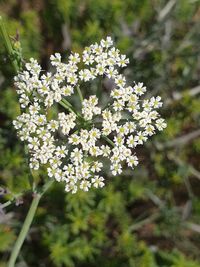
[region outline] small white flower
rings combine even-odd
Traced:
[[[134,86],[134,91],[137,95],[141,96],[142,95],[146,92],[146,87],[143,86],[143,83],[139,83]]]
[[[80,184],[80,189],[81,189],[86,192],[89,191],[90,186],[91,188],[91,183],[89,181],[85,180],[83,180]]]
[[[53,132],[54,132],[58,129],[59,125],[58,121],[56,120],[53,120],[49,121],[49,122],[47,126],[47,129]]]
[[[156,120],[156,126],[159,131],[162,131],[165,127],[166,129],[167,125],[164,120],[165,119],[160,119]]]
[[[96,176],[95,175],[93,179],[92,177],[92,183],[95,188],[101,188],[105,185],[103,181],[104,181],[104,178],[102,177]]]
[[[76,165],[81,162],[83,157],[83,153],[81,149],[80,151],[78,148],[75,148],[71,153],[70,158],[71,156],[71,159],[75,164]]]
[[[161,98],[160,96],[155,97],[157,98],[153,97],[150,99],[151,106],[152,104],[153,108],[157,108],[155,109],[162,107],[162,103]]]
[[[83,108],[82,109],[82,113],[84,117],[85,120],[90,120],[92,119],[94,115],[99,115],[101,113],[101,109],[98,107],[96,107],[98,103],[98,100],[96,96],[92,95],[93,96],[90,96],[88,100],[86,99],[84,100],[82,104]]]
[[[78,53],[73,53],[75,54],[71,54],[69,57],[69,60],[71,64],[76,64],[80,62],[80,57]]]
[[[109,146],[107,145],[102,145],[101,147],[102,155],[105,157],[109,157],[111,150]]]
[[[97,157],[102,154],[102,153],[101,149],[97,146],[92,146],[89,150],[90,155],[93,156]]]
[[[116,164],[111,165],[111,170],[113,175],[116,176],[117,174],[121,174],[122,172],[122,166],[120,164],[114,163]]]
[[[58,116],[59,124],[61,128],[61,130],[64,135],[68,135],[70,131],[70,130],[74,128],[76,124],[75,122],[76,118],[76,115],[73,113],[67,114],[67,115],[63,112],[61,113],[59,113]]]
[[[138,164],[138,158],[135,156],[129,156],[127,159],[128,166],[131,167],[139,165]]]
[[[134,135],[130,135],[127,140],[127,143],[128,147],[132,148],[137,146],[137,144],[138,144],[136,140],[133,136]]]
[[[80,143],[80,138],[77,134],[73,134],[68,138],[70,139],[68,139],[70,144],[77,145]]]
[[[147,140],[147,136],[146,138],[145,133],[142,133],[141,131],[139,132],[138,132],[136,136],[135,135],[134,139],[137,143],[138,144],[142,144]]]
[[[29,145],[28,143],[28,148],[31,149],[37,150],[40,145],[39,139],[36,137],[31,138],[33,137],[29,137],[28,139]]]
[[[101,40],[101,41],[100,43],[102,47],[106,47],[107,48],[111,46],[112,46],[113,42],[111,38],[112,37],[107,37],[106,40]]]
[[[103,166],[104,165],[100,162],[96,161],[92,164],[91,171],[95,173],[96,172],[100,172]]]

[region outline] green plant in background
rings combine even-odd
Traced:
[[[127,170],[123,174],[109,182],[110,185],[98,193],[90,192],[70,197],[63,194],[63,186],[55,185],[42,201],[38,209],[35,220],[19,258],[19,265],[38,266],[96,266],[101,265],[108,266],[199,266],[199,236],[198,232],[199,214],[199,176],[198,167],[199,151],[198,147],[199,125],[198,105],[199,101],[199,40],[198,36],[199,20],[199,1],[138,1],[80,1],[48,1],[48,3],[35,1],[0,1],[1,13],[6,14],[9,31],[14,43],[18,34],[26,59],[33,56],[39,59],[45,69],[48,65],[47,58],[57,50],[64,54],[65,49],[75,50],[81,52],[84,46],[112,33],[118,48],[130,58],[130,64],[125,73],[127,77],[134,78],[136,82],[142,80],[153,89],[150,94],[160,94],[164,100],[163,116],[167,119],[168,126],[164,133],[154,138],[152,143],[147,143],[147,147],[139,151],[139,158],[142,163],[132,174]],[[24,188],[30,189],[27,173],[27,165],[24,159],[23,148],[16,139],[11,123],[19,112],[15,90],[12,87],[12,68],[5,58],[2,43],[0,43],[1,70],[0,87],[1,103],[0,107],[1,125],[0,150],[0,177],[3,188],[2,203],[11,201],[12,205],[5,207],[6,214],[1,215],[1,255],[0,265],[5,266],[16,233],[20,232],[20,226],[24,216],[24,211],[30,203],[30,192],[23,197],[23,206],[11,207],[15,203],[21,203],[19,192]],[[27,15],[30,35],[28,37],[22,14],[34,13],[36,20]],[[109,86],[105,82],[101,91],[101,98],[105,97]],[[76,248],[64,253],[70,246]],[[87,86],[83,90],[87,95]],[[90,88],[95,92],[95,86]],[[127,231],[132,226],[133,231]],[[75,246],[73,240],[78,240]],[[63,254],[59,248],[62,247]]]

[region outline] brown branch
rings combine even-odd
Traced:
[[[164,143],[163,144],[158,142],[155,142],[156,147],[158,150],[162,150],[166,148],[168,148],[180,146],[184,145],[188,143],[194,139],[195,139],[200,136],[200,129],[196,130],[180,137],[174,139]]]
[[[200,180],[200,172],[193,167],[192,165],[187,163],[183,161],[176,155],[172,153],[168,153],[168,158],[172,160],[179,166],[186,166],[188,169],[189,173],[195,177]]]
[[[157,212],[153,214],[147,218],[139,222],[134,224],[129,227],[129,231],[136,231],[143,227],[143,226],[153,222],[159,218],[160,217],[160,213]]]
[[[168,1],[166,5],[164,7],[160,12],[158,16],[158,21],[161,22],[164,20],[174,7],[177,1],[178,0],[172,0]]]
[[[185,90],[184,92],[180,93],[181,92],[176,92],[172,93],[172,98],[166,99],[165,103],[164,101],[164,106],[166,107],[171,104],[175,102],[176,101],[182,100],[181,99],[185,96],[183,95],[187,95],[193,97],[199,94],[200,92],[200,85],[197,86],[189,90]]]

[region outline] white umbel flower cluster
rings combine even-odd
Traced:
[[[13,123],[21,140],[26,142],[29,150],[30,158],[30,168],[37,170],[42,165],[46,166],[48,176],[66,184],[65,189],[75,194],[79,188],[87,192],[92,187],[98,188],[104,186],[103,167],[106,157],[109,161],[112,174],[117,175],[121,173],[124,166],[134,168],[138,163],[138,159],[135,153],[136,146],[144,144],[157,130],[162,131],[166,126],[165,120],[159,117],[158,109],[163,105],[159,96],[148,99],[142,98],[147,88],[141,83],[128,86],[125,77],[119,73],[119,69],[126,66],[129,62],[125,55],[121,55],[118,49],[114,48],[112,38],[108,38],[85,48],[82,55],[75,53],[71,54],[67,63],[61,63],[61,55],[57,53],[49,58],[54,69],[53,73],[43,73],[40,66],[36,60],[32,59],[25,66],[25,70],[15,77],[15,82],[19,96],[19,100],[23,113],[15,119]],[[91,81],[99,76],[106,77],[114,81],[115,87],[110,94],[110,102],[106,108],[99,107],[97,97],[92,95],[82,101],[82,108],[79,113],[70,102],[70,97],[83,82]],[[50,108],[56,101],[69,108],[64,112],[58,113],[57,118],[49,119],[48,112]],[[80,61],[85,67],[80,70],[79,63]]]

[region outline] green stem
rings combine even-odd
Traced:
[[[82,105],[83,99],[84,101],[82,93],[80,89],[80,86],[78,84],[77,89],[76,87],[80,100]]]
[[[63,99],[59,102],[59,104],[69,111],[76,114],[77,115],[75,111],[72,109],[71,104],[69,106],[69,102]]]
[[[72,109],[73,109],[73,105],[67,100],[66,100],[64,97],[61,101],[67,105]]]
[[[108,143],[112,146],[114,147],[115,145],[113,141],[111,139],[104,135],[102,135],[102,137],[106,142],[107,140],[107,144]]]
[[[8,34],[3,21],[2,17],[0,15],[0,32],[5,46],[7,51],[12,64],[15,72],[17,73],[19,68],[18,65],[17,61],[13,58],[14,52],[13,46],[12,45]]]
[[[0,205],[0,208],[4,209],[5,208],[17,201],[18,198],[22,197],[24,192],[23,192],[21,193],[20,193],[16,195],[13,196],[12,199],[11,199],[4,203]]]
[[[10,257],[7,267],[14,267],[15,265],[16,260],[18,256],[22,246],[29,230],[35,214],[40,200],[43,194],[46,192],[53,182],[53,180],[50,180],[45,184],[41,193],[36,193],[33,198],[32,202],[21,230],[19,235],[13,248]]]
[[[3,209],[7,207],[12,204],[14,200],[10,200],[0,205],[0,208]]]
[[[41,196],[40,194],[36,194],[33,199],[27,215],[23,225],[21,231],[13,248],[12,251],[8,264],[8,267],[14,267],[17,258],[23,243],[26,237],[33,219],[38,205],[40,200]]]
[[[78,119],[83,120],[84,120],[84,119],[79,112],[75,111],[73,107],[70,102],[69,103],[66,99],[62,99],[59,103],[59,104],[69,111],[74,113],[76,115]]]

